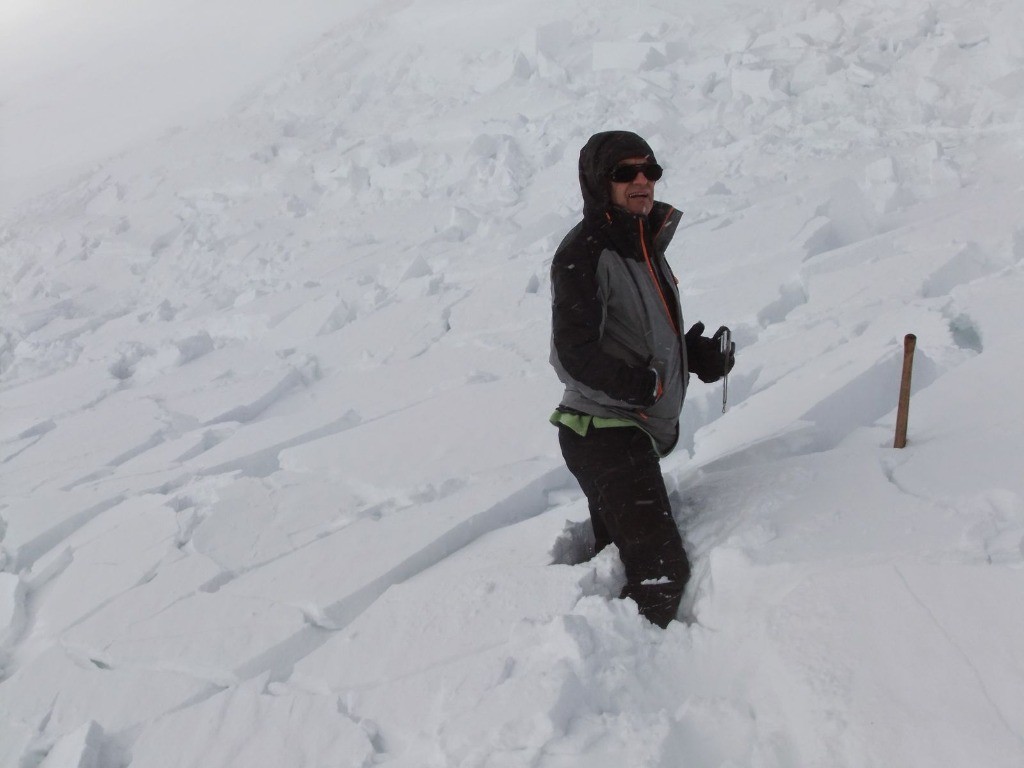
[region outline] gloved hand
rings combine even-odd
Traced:
[[[735,343],[731,342],[727,354],[721,351],[721,337],[728,331],[725,326],[720,327],[713,336],[709,338],[702,335],[705,329],[703,322],[697,322],[687,332],[684,337],[690,371],[696,374],[702,382],[713,383],[719,380],[735,366]]]
[[[628,403],[646,408],[655,404],[661,397],[663,393],[663,386],[660,375],[654,366],[647,369],[643,387],[635,396],[627,399]]]

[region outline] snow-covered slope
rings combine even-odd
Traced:
[[[1024,341],[1024,18],[1012,2],[787,1],[777,4],[539,2],[485,8],[462,0],[365,1],[346,14],[309,0],[318,15],[288,29],[306,51],[252,90],[225,41],[223,90],[249,94],[195,118],[200,100],[167,111],[160,139],[126,129],[119,154],[8,213],[0,223],[0,766],[15,768],[279,766],[734,768],[1016,766],[1024,765],[1024,407],[1017,392]],[[561,394],[548,365],[548,267],[555,244],[580,215],[575,156],[591,132],[621,126],[645,135],[667,169],[658,196],[687,212],[669,255],[681,282],[687,320],[732,326],[740,350],[724,416],[720,388],[694,383],[684,411],[685,446],[662,464],[696,570],[677,623],[660,632],[615,598],[623,576],[614,550],[578,563],[587,505],[562,464],[547,416]],[[23,118],[39,95],[70,102],[104,93],[104,77],[56,77],[51,69],[9,91],[4,107]],[[139,25],[132,70],[168,83],[179,65],[159,24]],[[904,334],[918,335],[909,447],[891,448]],[[222,12],[233,37],[245,30],[245,4],[217,0],[207,13]],[[116,45],[89,58],[98,74],[124,63]],[[138,110],[162,104],[160,92],[139,92]],[[60,167],[93,162],[91,143]],[[218,50],[197,31],[193,50]]]

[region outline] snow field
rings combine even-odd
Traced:
[[[483,9],[454,0],[362,4],[342,21],[325,5],[283,32],[306,52],[252,89],[254,74],[219,73],[239,97],[196,119],[159,101],[159,78],[188,74],[176,60],[154,58],[153,92],[134,91],[164,135],[145,137],[142,123],[106,137],[118,154],[97,164],[98,140],[66,145],[65,168],[93,167],[0,220],[0,766],[60,768],[199,766],[700,766],[1019,766],[1023,760],[1024,514],[1018,380],[1021,316],[1024,53],[1021,15],[1004,3],[788,2],[779,7],[537,3]],[[658,196],[687,212],[670,253],[689,321],[731,325],[740,351],[724,415],[720,388],[693,383],[684,412],[683,448],[662,464],[695,570],[678,621],[661,633],[616,596],[623,578],[614,549],[585,562],[587,510],[544,421],[560,394],[548,365],[548,260],[579,212],[575,154],[592,131],[628,126],[650,139],[667,171]],[[26,58],[22,91],[8,91],[12,114],[25,115],[44,90],[67,104],[104,88],[103,78],[44,81]],[[890,448],[904,333],[919,335],[909,447]],[[171,37],[135,19],[134,28],[159,52]],[[220,1],[209,10],[243,22],[251,10]]]

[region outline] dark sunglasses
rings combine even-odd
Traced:
[[[626,164],[617,166],[610,172],[609,177],[613,182],[620,183],[627,183],[632,182],[641,171],[649,181],[657,181],[663,176],[663,168],[656,163],[644,163],[642,164]]]

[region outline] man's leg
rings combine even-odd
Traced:
[[[599,509],[595,503],[589,503],[590,515],[595,538],[595,554],[599,553],[607,546],[612,543],[612,539],[605,525]],[[588,503],[590,498],[588,494]]]
[[[581,437],[568,428],[560,427],[560,442],[567,465],[579,482],[588,499],[597,536],[599,523],[607,536],[616,544],[626,571],[627,583],[620,596],[633,599],[647,618],[663,628],[674,618],[691,570],[673,518],[658,459],[648,436],[638,428],[624,427],[591,429],[586,437]]]

